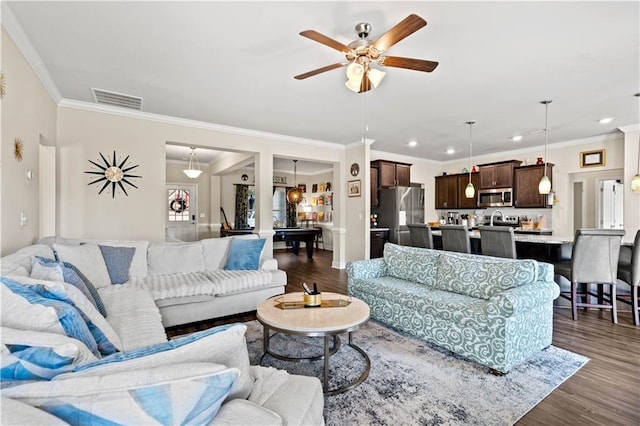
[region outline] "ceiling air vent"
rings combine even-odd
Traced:
[[[137,110],[141,110],[142,102],[142,98],[124,94],[100,89],[92,88],[94,99],[96,103],[128,108]]]

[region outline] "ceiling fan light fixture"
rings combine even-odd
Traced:
[[[384,78],[386,74],[387,73],[374,68],[370,68],[370,69],[367,74],[368,77],[372,84],[373,84],[374,88],[377,88]]]
[[[195,179],[199,177],[202,172],[195,151],[195,147],[191,147],[191,152],[190,154],[188,168],[183,170],[184,174],[191,179]]]
[[[361,64],[354,62],[347,67],[347,69],[346,74],[348,79],[351,81],[358,81],[358,84],[361,79],[362,79],[364,72],[364,68]]]
[[[359,81],[349,80],[345,82],[345,86],[350,90],[356,93],[358,93],[360,90],[361,81]]]

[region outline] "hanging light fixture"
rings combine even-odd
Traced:
[[[469,125],[469,181],[465,189],[465,198],[474,198],[475,194],[475,189],[473,184],[471,181],[471,172],[472,168],[471,164],[472,154],[472,127],[475,121],[469,121],[465,123]]]
[[[345,86],[350,90],[357,93],[361,93],[369,90],[371,84],[376,89],[387,73],[369,66],[370,62],[365,56],[360,56],[353,61],[347,68],[346,74],[348,79],[345,83]]]
[[[192,179],[198,178],[202,172],[195,152],[195,147],[191,147],[191,152],[190,154],[188,168],[183,171],[186,176]]]
[[[301,202],[302,198],[302,190],[298,187],[297,182],[297,160],[293,160],[294,164],[294,187],[290,189],[287,193],[287,199],[289,203],[293,204],[297,204]]]
[[[545,105],[545,125],[544,132],[545,136],[544,157],[544,175],[541,179],[539,183],[539,194],[549,194],[551,191],[551,182],[547,174],[547,155],[548,133],[548,106],[553,100],[544,100],[539,102]]]

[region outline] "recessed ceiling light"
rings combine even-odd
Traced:
[[[612,122],[614,118],[612,117],[606,117],[599,120],[600,125],[601,124],[606,124]]]
[[[410,147],[413,147],[417,146],[418,142],[414,140],[411,141],[409,141],[408,144]]]
[[[450,155],[455,153],[455,150],[452,148],[448,148],[450,149],[447,149],[446,153]]]
[[[516,135],[511,138],[512,141],[517,142],[521,141],[523,138],[523,136],[521,135]]]

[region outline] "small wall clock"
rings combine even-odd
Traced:
[[[359,167],[358,163],[353,163],[351,166],[350,171],[351,175],[355,177],[356,176],[359,174]]]
[[[21,161],[23,158],[23,152],[24,146],[23,142],[21,138],[18,137],[14,139],[14,150],[13,148],[14,153],[14,157],[17,161]]]
[[[140,165],[137,164],[132,166],[127,163],[130,156],[127,155],[121,162],[117,162],[116,152],[114,150],[112,162],[109,162],[101,152],[99,154],[104,164],[101,164],[88,159],[88,161],[95,166],[93,170],[85,171],[86,174],[95,175],[100,176],[87,184],[89,185],[98,184],[104,182],[98,194],[102,194],[104,190],[110,188],[114,199],[118,187],[124,194],[128,196],[125,186],[125,184],[135,188],[139,188],[129,179],[138,179],[142,176],[132,174],[131,172]]]

